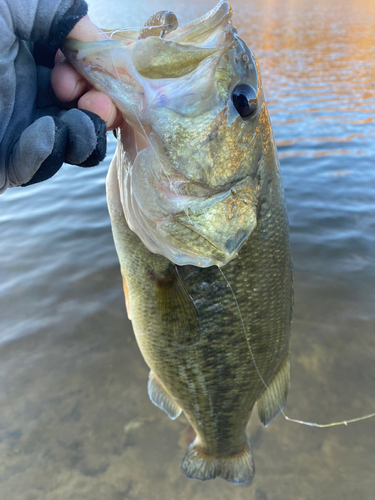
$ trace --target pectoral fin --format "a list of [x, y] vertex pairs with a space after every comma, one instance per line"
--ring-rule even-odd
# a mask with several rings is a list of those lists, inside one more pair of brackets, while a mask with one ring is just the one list
[[278, 415], [281, 412], [285, 405], [290, 382], [290, 368], [289, 353], [280, 366], [278, 372], [272, 380], [268, 387], [257, 401], [258, 414], [263, 426], [267, 427]]
[[166, 391], [160, 382], [152, 371], [150, 371], [148, 383], [148, 393], [151, 401], [155, 405], [161, 409], [168, 415], [171, 420], [175, 420], [181, 413], [181, 408], [177, 405], [173, 399]]

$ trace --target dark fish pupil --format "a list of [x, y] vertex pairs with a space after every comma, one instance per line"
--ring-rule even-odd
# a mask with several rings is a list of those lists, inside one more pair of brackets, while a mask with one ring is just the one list
[[245, 84], [241, 84], [236, 86], [232, 93], [232, 100], [235, 107], [238, 112], [242, 118], [247, 118], [253, 115], [257, 108], [257, 101], [255, 89], [251, 85]]

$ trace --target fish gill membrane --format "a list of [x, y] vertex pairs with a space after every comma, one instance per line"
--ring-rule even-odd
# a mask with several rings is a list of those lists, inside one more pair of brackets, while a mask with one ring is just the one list
[[151, 401], [174, 420], [183, 411], [198, 436], [182, 458], [180, 468], [187, 477], [204, 480], [220, 477], [237, 484], [251, 481], [254, 474], [254, 463], [245, 431], [255, 401], [262, 424], [266, 427], [280, 412], [287, 421], [317, 427], [343, 425], [372, 417], [375, 413], [345, 421], [321, 424], [290, 418], [283, 411], [289, 386], [289, 347], [293, 289], [288, 227], [278, 161], [256, 59], [231, 23], [232, 8], [222, 0], [208, 14], [180, 28], [175, 14], [165, 11], [157, 12], [142, 26], [105, 32], [109, 39], [93, 42], [65, 41], [64, 53], [76, 69], [99, 90], [109, 95], [124, 116], [126, 123], [117, 133], [118, 146], [107, 177], [107, 196], [115, 244], [121, 266], [127, 311], [146, 362], [151, 367], [148, 390]]

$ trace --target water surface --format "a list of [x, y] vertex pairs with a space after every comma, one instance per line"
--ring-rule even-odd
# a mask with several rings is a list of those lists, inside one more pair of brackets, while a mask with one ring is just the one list
[[[116, 142], [110, 138], [107, 158], [100, 167], [86, 170], [66, 165], [53, 179], [33, 187], [8, 190], [0, 199], [1, 248], [0, 257], [0, 354], [1, 358], [0, 497], [15, 500], [159, 500], [170, 499], [327, 500], [368, 500], [375, 495], [375, 419], [343, 427], [319, 429], [296, 425], [280, 417], [265, 430], [254, 413], [249, 428], [257, 474], [251, 487], [233, 486], [220, 479], [204, 483], [188, 480], [179, 472], [178, 463], [191, 438], [184, 417], [172, 422], [149, 402], [146, 387], [148, 370], [138, 351], [124, 308], [120, 275], [112, 240], [105, 198], [105, 177]], [[375, 28], [375, 3], [371, 0], [236, 0], [232, 2], [236, 27], [258, 58], [279, 153], [289, 215], [295, 271], [295, 309], [292, 333], [292, 382], [286, 412], [291, 417], [321, 423], [352, 418], [375, 411]], [[185, 22], [210, 9], [214, 2], [149, 1], [89, 1], [93, 20], [105, 27], [139, 26], [156, 10], [171, 9]]]

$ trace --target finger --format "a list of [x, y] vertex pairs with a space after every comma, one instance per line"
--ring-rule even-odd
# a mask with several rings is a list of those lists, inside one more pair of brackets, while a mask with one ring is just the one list
[[65, 57], [61, 50], [59, 49], [58, 49], [55, 56], [54, 63], [55, 65], [63, 59], [65, 58]]
[[62, 59], [53, 69], [51, 75], [51, 85], [58, 99], [64, 102], [69, 102], [77, 99], [80, 97], [92, 87], [66, 60]]
[[106, 123], [107, 129], [111, 130], [118, 127], [123, 122], [123, 118], [119, 110], [115, 106], [111, 100], [106, 94], [99, 92], [94, 89], [91, 89], [80, 98], [78, 102], [78, 108], [93, 112], [102, 118]]
[[105, 39], [108, 39], [109, 37], [103, 33], [100, 29], [91, 22], [88, 16], [84, 16], [75, 26], [72, 31], [68, 34], [67, 39], [73, 39], [78, 40], [82, 42], [87, 42]]

